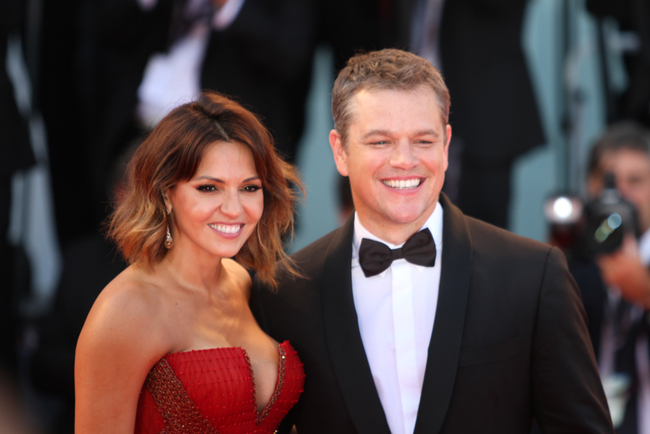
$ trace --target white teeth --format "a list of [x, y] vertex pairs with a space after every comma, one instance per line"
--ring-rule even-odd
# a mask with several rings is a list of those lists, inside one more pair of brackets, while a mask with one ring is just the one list
[[418, 178], [412, 178], [414, 179], [402, 180], [384, 180], [383, 183], [389, 187], [399, 189], [412, 189], [418, 187], [422, 181]]
[[239, 224], [240, 225], [233, 225], [213, 224], [209, 224], [210, 227], [220, 232], [226, 233], [229, 234], [235, 233], [239, 231], [243, 225]]

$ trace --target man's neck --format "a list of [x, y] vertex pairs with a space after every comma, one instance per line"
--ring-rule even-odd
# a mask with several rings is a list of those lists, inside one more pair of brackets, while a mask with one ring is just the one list
[[411, 223], [407, 225], [397, 225], [390, 227], [379, 227], [360, 218], [359, 220], [362, 226], [369, 232], [380, 240], [387, 243], [398, 246], [406, 242], [410, 236], [422, 229], [423, 223], [417, 222]]
[[429, 224], [428, 222], [432, 219], [437, 207], [442, 207], [438, 203], [433, 211], [423, 219], [419, 219], [416, 221], [408, 224], [385, 226], [387, 225], [373, 225], [373, 221], [368, 219], [364, 219], [364, 216], [356, 212], [355, 217], [356, 222], [367, 232], [379, 241], [395, 246], [400, 246], [406, 242], [411, 236]]

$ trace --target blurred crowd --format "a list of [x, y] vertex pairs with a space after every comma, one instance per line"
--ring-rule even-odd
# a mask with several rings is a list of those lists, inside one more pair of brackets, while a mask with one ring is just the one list
[[585, 183], [587, 194], [584, 205], [574, 202], [578, 210], [561, 221], [557, 219], [553, 220], [551, 242], [565, 251], [571, 271], [579, 287], [588, 319], [588, 327], [615, 428], [618, 433], [650, 433], [650, 368], [648, 322], [647, 312], [650, 307], [650, 129], [634, 121], [621, 121], [610, 125], [592, 147], [588, 162], [588, 174]]
[[[407, 48], [425, 57], [441, 70], [451, 93], [452, 140], [445, 192], [465, 213], [507, 229], [513, 164], [517, 158], [546, 141], [521, 42], [526, 0], [70, 0], [51, 2], [36, 0], [3, 0], [0, 4], [0, 56], [4, 61], [10, 41], [20, 41], [30, 89], [28, 110], [19, 111], [16, 79], [10, 80], [7, 68], [0, 68], [0, 143], [4, 151], [0, 166], [0, 363], [9, 380], [5, 391], [23, 397], [18, 385], [33, 391], [52, 415], [40, 423], [42, 432], [73, 433], [74, 388], [73, 373], [75, 344], [86, 316], [99, 291], [127, 265], [102, 234], [102, 226], [113, 200], [119, 200], [122, 178], [129, 155], [155, 123], [177, 105], [190, 100], [200, 89], [212, 89], [233, 97], [259, 115], [274, 136], [277, 149], [291, 163], [299, 156], [315, 49], [326, 44], [334, 53], [333, 71], [339, 69], [354, 52], [390, 47]], [[622, 93], [609, 92], [608, 118], [614, 124], [594, 147], [589, 168], [589, 194], [596, 200], [604, 189], [604, 174], [613, 174], [621, 198], [631, 203], [638, 218], [617, 249], [599, 256], [574, 255], [574, 246], [564, 245], [583, 296], [602, 376], [611, 384], [611, 397], [623, 397], [620, 421], [621, 433], [650, 433], [650, 375], [645, 312], [650, 306], [650, 135], [650, 6], [642, 0], [612, 3], [606, 0], [588, 0], [586, 6], [596, 19], [613, 19], [638, 42], [624, 54], [629, 83]], [[18, 306], [29, 287], [26, 254], [8, 240], [14, 175], [42, 161], [29, 128], [35, 117], [43, 120], [57, 240], [62, 254], [62, 270], [52, 304], [29, 322], [36, 342], [27, 357], [20, 351], [25, 345], [25, 321]], [[341, 181], [342, 214], [350, 213], [349, 187]]]

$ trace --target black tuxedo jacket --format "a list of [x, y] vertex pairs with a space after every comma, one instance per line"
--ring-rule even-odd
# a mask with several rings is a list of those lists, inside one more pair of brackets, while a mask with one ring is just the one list
[[[546, 433], [613, 433], [585, 322], [585, 315], [578, 290], [568, 272], [563, 254], [555, 248], [517, 236], [465, 216], [441, 194], [440, 201], [444, 210], [442, 270], [437, 311], [429, 351], [415, 433], [528, 433], [534, 416]], [[353, 223], [351, 218], [345, 225], [313, 243], [292, 256], [304, 276], [294, 279], [281, 272], [279, 290], [275, 293], [254, 285], [251, 306], [261, 325], [278, 341], [289, 339], [303, 360], [306, 375], [305, 389], [293, 416], [299, 433], [376, 434], [390, 433], [363, 348], [353, 301], [350, 266], [352, 251]]]

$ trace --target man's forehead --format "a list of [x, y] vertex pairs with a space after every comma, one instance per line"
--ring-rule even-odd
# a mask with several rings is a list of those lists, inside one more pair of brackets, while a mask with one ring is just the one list
[[642, 150], [630, 148], [621, 148], [623, 149], [609, 150], [603, 153], [594, 175], [601, 176], [608, 172], [614, 174], [620, 180], [626, 177], [650, 174], [650, 155]]
[[649, 153], [639, 149], [622, 147], [624, 148], [612, 149], [604, 151], [600, 159], [599, 166], [604, 167], [611, 166], [623, 162], [627, 162], [628, 165], [630, 161], [647, 162], [650, 166], [650, 155]]
[[[429, 86], [423, 85], [411, 88], [393, 88], [379, 87], [363, 88], [357, 91], [349, 100], [348, 109], [351, 116], [350, 120], [354, 122], [359, 111], [359, 108], [365, 104], [362, 103], [371, 98], [390, 98], [401, 95], [408, 96], [423, 96], [426, 98], [430, 98], [434, 105], [437, 115], [443, 120], [444, 125], [444, 119], [442, 119], [442, 111], [437, 94]], [[387, 105], [386, 107], [391, 107]]]

